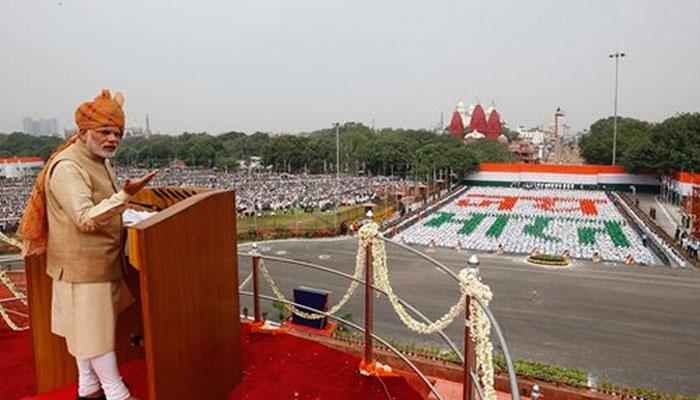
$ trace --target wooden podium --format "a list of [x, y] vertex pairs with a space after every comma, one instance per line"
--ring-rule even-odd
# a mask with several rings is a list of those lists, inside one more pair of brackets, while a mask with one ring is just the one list
[[[224, 400], [240, 380], [242, 375], [235, 216], [235, 196], [233, 191], [171, 188], [148, 188], [138, 193], [130, 203], [136, 209], [158, 211], [154, 215], [128, 228], [129, 267], [125, 279], [137, 301], [119, 316], [116, 335], [116, 353], [120, 363], [145, 357], [149, 400], [197, 400], [201, 399]], [[67, 351], [64, 339], [50, 332], [51, 300], [51, 279], [45, 272], [45, 256], [25, 258], [31, 321], [37, 394], [78, 381], [75, 360]]]

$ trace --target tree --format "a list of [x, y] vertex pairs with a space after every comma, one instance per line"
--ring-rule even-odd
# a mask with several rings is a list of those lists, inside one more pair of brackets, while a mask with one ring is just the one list
[[622, 164], [629, 168], [631, 172], [652, 171], [661, 174], [666, 174], [676, 171], [696, 171], [700, 169], [700, 113], [684, 113], [667, 119], [651, 128], [650, 135], [632, 146], [630, 150], [622, 159]]
[[470, 151], [471, 151], [475, 159], [480, 163], [499, 163], [512, 162], [514, 158], [513, 154], [508, 149], [507, 145], [496, 141], [486, 140], [480, 140], [465, 146]]
[[[599, 120], [592, 124], [588, 134], [584, 135], [579, 142], [579, 147], [581, 151], [581, 156], [590, 164], [601, 164], [606, 165], [612, 163], [612, 155], [613, 133], [614, 117], [607, 117], [609, 118]], [[622, 160], [625, 156], [627, 151], [647, 140], [650, 134], [652, 125], [646, 122], [631, 118], [626, 118], [618, 117], [618, 125], [616, 151], [616, 160]]]
[[0, 143], [0, 157], [27, 156], [41, 157], [45, 159], [49, 157], [56, 147], [62, 143], [64, 139], [53, 136], [34, 136], [19, 132], [15, 132], [9, 135], [1, 135], [4, 137]]
[[513, 143], [513, 142], [518, 140], [519, 138], [519, 133], [516, 131], [510, 129], [506, 126], [502, 124], [502, 134], [506, 136], [508, 139], [509, 143]]
[[478, 165], [478, 162], [472, 150], [465, 146], [460, 146], [451, 148], [446, 155], [446, 158], [449, 165], [448, 168], [451, 168], [454, 173], [456, 173], [459, 179], [463, 179], [468, 175], [475, 170]]

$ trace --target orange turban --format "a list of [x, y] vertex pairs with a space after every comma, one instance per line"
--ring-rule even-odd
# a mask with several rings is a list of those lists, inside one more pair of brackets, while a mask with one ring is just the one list
[[124, 99], [120, 92], [116, 94], [113, 99], [108, 89], [103, 89], [100, 95], [95, 98], [94, 101], [82, 103], [75, 112], [75, 118], [79, 131], [82, 132], [89, 130], [94, 130], [104, 127], [118, 127], [123, 133], [125, 122], [125, 117], [122, 108]]
[[[44, 167], [38, 175], [31, 194], [21, 220], [18, 232], [23, 242], [23, 254], [27, 256], [41, 254], [46, 252], [48, 233], [48, 223], [46, 209], [46, 200], [45, 185], [47, 170], [55, 156], [77, 140], [78, 135], [73, 135], [57, 148], [47, 160]], [[101, 93], [94, 101], [81, 104], [76, 111], [75, 115], [77, 124], [80, 131], [88, 130], [103, 127], [117, 127], [124, 131], [124, 114], [122, 110], [122, 106], [124, 99], [120, 92], [112, 98], [108, 89], [103, 89]]]

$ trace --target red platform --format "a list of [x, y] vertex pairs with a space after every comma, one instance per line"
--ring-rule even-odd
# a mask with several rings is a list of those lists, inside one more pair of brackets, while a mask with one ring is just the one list
[[[243, 380], [229, 396], [228, 400], [307, 399], [352, 400], [356, 399], [381, 400], [387, 399], [387, 392], [395, 399], [416, 400], [424, 398], [402, 378], [379, 378], [361, 376], [358, 372], [359, 358], [327, 347], [315, 342], [284, 334], [279, 335], [251, 334], [247, 324], [243, 324], [242, 331], [244, 355], [244, 367]], [[37, 396], [32, 396], [33, 384], [30, 338], [29, 331], [19, 332], [8, 331], [3, 325], [0, 329], [0, 386], [0, 399], [7, 400], [23, 399], [28, 400], [73, 400], [76, 395], [76, 384]], [[134, 395], [142, 400], [147, 399], [144, 361], [140, 360], [120, 366], [122, 376]]]

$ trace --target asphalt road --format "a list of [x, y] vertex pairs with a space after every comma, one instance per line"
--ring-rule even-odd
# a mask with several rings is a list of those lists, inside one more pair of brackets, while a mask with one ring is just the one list
[[[689, 395], [700, 395], [700, 273], [695, 270], [593, 263], [576, 260], [570, 268], [563, 270], [533, 266], [523, 262], [523, 257], [480, 254], [482, 279], [494, 290], [492, 309], [503, 330], [514, 358], [586, 370], [593, 381], [608, 380], [621, 384]], [[458, 300], [459, 294], [454, 281], [435, 267], [404, 250], [391, 246], [388, 250], [390, 278], [395, 292], [433, 320], [442, 315]], [[352, 274], [357, 244], [355, 239], [338, 240], [297, 240], [260, 243], [262, 254], [308, 261]], [[280, 286], [291, 296], [291, 288], [301, 285], [332, 290], [332, 304], [340, 299], [349, 282], [331, 275], [286, 264], [268, 262], [269, 269]], [[411, 333], [398, 319], [387, 300], [383, 297], [375, 300], [375, 332], [385, 337], [425, 345], [443, 345], [439, 338]], [[456, 272], [465, 267], [468, 253], [447, 249], [435, 249], [431, 255]], [[351, 312], [356, 322], [362, 322], [362, 288], [339, 315]], [[462, 344], [462, 323], [456, 321], [445, 331], [456, 344]], [[250, 272], [250, 258], [239, 257], [239, 278], [241, 282]], [[269, 304], [262, 303], [272, 319], [276, 313]], [[242, 304], [252, 309], [248, 300], [243, 297]], [[241, 245], [241, 252], [249, 250], [249, 245]], [[263, 282], [263, 293], [271, 293]]]

